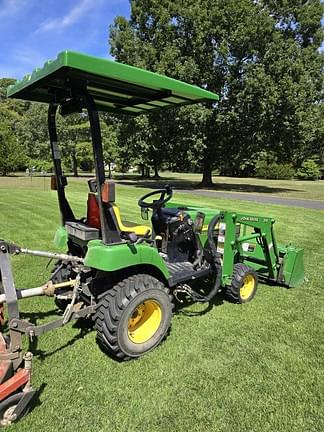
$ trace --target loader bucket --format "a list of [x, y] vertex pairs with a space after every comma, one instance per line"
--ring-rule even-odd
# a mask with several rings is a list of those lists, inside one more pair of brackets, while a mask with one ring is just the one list
[[303, 253], [303, 249], [299, 248], [296, 248], [292, 246], [289, 246], [285, 248], [284, 254], [283, 271], [284, 280], [287, 286], [291, 287], [295, 287], [303, 283], [304, 279], [304, 274]]

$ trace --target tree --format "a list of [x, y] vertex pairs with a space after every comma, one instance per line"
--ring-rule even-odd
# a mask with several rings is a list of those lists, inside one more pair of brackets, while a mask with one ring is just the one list
[[112, 176], [112, 164], [117, 162], [118, 157], [119, 153], [118, 140], [117, 135], [118, 137], [118, 122], [116, 119], [106, 116], [100, 116], [104, 117], [101, 122], [101, 130], [103, 150], [103, 154], [105, 165], [108, 166], [108, 177], [111, 178]]
[[10, 100], [6, 99], [6, 90], [7, 86], [13, 83], [14, 79], [4, 79], [0, 79], [0, 173], [5, 176], [11, 172], [23, 168], [26, 160], [24, 152], [17, 134], [17, 129], [23, 117], [23, 113], [27, 107], [25, 104], [18, 101]]
[[[79, 151], [79, 159], [81, 153], [84, 152], [84, 143], [89, 142], [90, 140], [90, 136], [88, 120], [88, 116], [84, 113], [76, 113], [63, 117], [58, 115], [57, 125], [59, 142], [61, 143], [62, 154], [68, 169], [71, 167], [74, 176], [78, 177], [78, 158], [77, 154]], [[81, 148], [77, 148], [80, 142]]]
[[24, 162], [24, 158], [21, 146], [14, 135], [10, 126], [8, 123], [2, 122], [0, 125], [0, 171], [1, 175], [5, 176], [9, 173], [19, 168]]
[[[318, 118], [318, 108], [321, 91], [323, 57], [318, 50], [323, 34], [320, 22], [324, 7], [319, 0], [302, 1], [288, 0], [281, 2], [274, 1], [228, 0], [131, 0], [131, 20], [118, 16], [110, 30], [111, 54], [119, 61], [142, 67], [183, 80], [220, 94], [222, 99], [216, 107], [207, 104], [203, 119], [199, 116], [194, 120], [196, 110], [188, 111], [194, 124], [200, 124], [201, 146], [200, 160], [202, 165], [204, 186], [212, 183], [211, 173], [213, 168], [220, 167], [225, 173], [236, 174], [251, 170], [259, 152], [265, 149], [275, 150], [281, 159], [298, 164], [306, 151], [313, 146], [316, 133], [309, 133], [309, 128], [313, 129], [311, 118]], [[167, 123], [162, 120], [160, 127]]]

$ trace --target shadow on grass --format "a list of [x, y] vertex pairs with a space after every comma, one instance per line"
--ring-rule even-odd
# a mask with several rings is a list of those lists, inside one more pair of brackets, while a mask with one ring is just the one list
[[[188, 295], [184, 294], [177, 295], [177, 301], [175, 301], [175, 309], [174, 311], [175, 315], [179, 315], [189, 317], [201, 316], [206, 314], [211, 311], [213, 307], [221, 306], [224, 302], [224, 296], [222, 292], [218, 292], [209, 302], [197, 302], [191, 299]], [[199, 280], [189, 282], [188, 285], [197, 293], [203, 296], [207, 296], [212, 289], [214, 285], [214, 281], [207, 277], [207, 278]], [[199, 310], [194, 310], [187, 309], [194, 305], [199, 305]]]
[[[212, 310], [216, 306], [221, 306], [224, 302], [224, 297], [222, 293], [218, 293], [210, 302], [206, 303], [202, 302], [203, 303], [196, 302], [188, 298], [184, 299], [182, 303], [176, 301], [175, 308], [175, 312], [174, 310], [175, 315], [179, 315], [189, 317], [201, 316], [206, 314]], [[185, 309], [193, 305], [198, 305], [196, 304], [200, 304], [202, 310], [195, 311]]]
[[[60, 351], [70, 347], [79, 340], [85, 337], [89, 332], [93, 330], [93, 323], [92, 319], [80, 318], [73, 323], [73, 328], [81, 330], [80, 332], [63, 345], [52, 351], [46, 352], [38, 348], [38, 337], [33, 337], [29, 342], [29, 350], [42, 361]], [[201, 308], [198, 310], [188, 310], [189, 307], [197, 303], [184, 296], [181, 298], [181, 302], [175, 300], [175, 305], [174, 314], [189, 317], [201, 316], [207, 314], [213, 307], [222, 305], [224, 301], [224, 297], [222, 293], [218, 293], [210, 302], [201, 304]], [[57, 308], [42, 312], [21, 312], [21, 319], [28, 319], [32, 324], [37, 325], [38, 321], [42, 319], [55, 316], [58, 320], [60, 312]], [[199, 285], [194, 282], [191, 283], [191, 287], [202, 295], [206, 295], [212, 287], [212, 283], [208, 280], [203, 282], [203, 288], [201, 285], [202, 280]], [[120, 362], [124, 360], [112, 354], [100, 341], [101, 340], [97, 338], [98, 345], [102, 352], [114, 360]]]
[[[79, 340], [85, 337], [89, 332], [93, 330], [93, 323], [92, 319], [80, 318], [74, 322], [73, 327], [81, 331], [63, 345], [52, 351], [46, 352], [38, 348], [38, 337], [33, 337], [29, 342], [29, 350], [42, 361], [58, 352], [71, 346]], [[191, 306], [199, 304], [186, 296], [179, 297], [181, 301], [175, 301], [175, 305], [174, 314], [192, 318], [204, 315], [211, 311], [213, 307], [221, 306], [224, 302], [224, 294], [220, 291], [209, 303], [201, 303], [198, 310], [189, 310]], [[43, 312], [27, 312], [21, 313], [21, 318], [27, 319], [32, 323], [36, 325], [38, 320], [53, 316], [58, 317], [59, 309], [54, 309]], [[212, 288], [213, 283], [209, 280], [200, 281], [199, 286], [198, 285], [198, 281], [192, 282], [190, 285], [195, 291], [202, 295], [207, 295]], [[119, 358], [111, 353], [102, 343], [98, 337], [97, 339], [97, 343], [101, 351], [115, 361], [122, 362], [124, 359]]]
[[[81, 331], [71, 339], [66, 342], [65, 344], [54, 350], [49, 352], [46, 352], [38, 348], [38, 337], [34, 337], [31, 339], [29, 339], [29, 346], [28, 350], [32, 352], [34, 356], [37, 356], [41, 361], [53, 355], [62, 350], [71, 346], [79, 340], [83, 338], [92, 330], [93, 326], [93, 322], [89, 319], [84, 318], [80, 318], [73, 323], [72, 327]], [[58, 315], [60, 311], [58, 309], [54, 309], [49, 311], [44, 312], [28, 313], [22, 313], [21, 318], [27, 319], [32, 323], [36, 325], [39, 319], [51, 316], [55, 316], [59, 319]]]
[[40, 397], [47, 385], [47, 383], [42, 383], [38, 389], [36, 389], [36, 392], [30, 403], [28, 407], [28, 414], [31, 412], [36, 408], [42, 405], [42, 402], [40, 401]]
[[[261, 185], [240, 183], [238, 178], [238, 183], [224, 183], [217, 181], [210, 187], [204, 187], [198, 182], [172, 177], [163, 177], [156, 179], [155, 178], [149, 179], [145, 179], [132, 175], [116, 176], [114, 178], [119, 184], [126, 185], [131, 185], [135, 187], [144, 188], [158, 189], [168, 184], [174, 188], [180, 190], [189, 190], [204, 189], [212, 191], [227, 192], [237, 192], [275, 194], [279, 192], [300, 192], [300, 189], [285, 188]], [[252, 178], [250, 182], [254, 182]]]
[[[212, 186], [208, 187], [203, 187], [200, 182], [191, 180], [181, 179], [180, 178], [171, 176], [154, 178], [154, 177], [147, 179], [135, 174], [114, 174], [112, 180], [117, 182], [118, 184], [132, 186], [140, 188], [159, 189], [163, 187], [167, 184], [171, 185], [174, 188], [180, 190], [194, 190], [201, 189], [220, 192], [255, 193], [271, 194], [295, 192], [302, 192], [302, 189], [287, 188], [271, 186], [253, 184], [254, 180], [255, 179], [251, 178], [251, 184], [241, 183], [238, 177], [236, 183], [225, 183], [217, 178]], [[86, 180], [95, 176], [87, 173], [80, 173], [79, 177], [68, 176], [72, 179], [80, 179], [80, 183], [84, 181], [86, 184]], [[32, 177], [44, 177], [36, 175]], [[6, 177], [17, 177], [16, 175]]]

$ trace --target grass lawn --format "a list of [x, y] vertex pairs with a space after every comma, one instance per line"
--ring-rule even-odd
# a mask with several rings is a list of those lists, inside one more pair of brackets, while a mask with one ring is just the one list
[[[324, 249], [323, 238], [324, 212], [319, 211], [204, 197], [192, 197], [177, 192], [175, 200], [272, 216], [277, 220], [275, 227], [279, 242], [289, 242], [305, 248], [305, 267], [308, 281], [298, 288], [288, 290], [282, 287], [261, 285], [254, 300], [246, 305], [235, 305], [225, 302], [220, 295], [214, 305], [195, 304], [185, 307], [174, 316], [170, 336], [155, 350], [136, 361], [119, 363], [106, 356], [97, 346], [94, 332], [77, 323], [51, 332], [39, 338], [34, 345], [35, 356], [33, 380], [35, 388], [41, 387], [40, 402], [28, 416], [19, 423], [10, 427], [10, 431], [144, 431], [175, 431], [274, 432], [307, 432], [324, 430], [324, 373], [323, 318], [324, 314], [323, 263]], [[56, 194], [40, 179], [0, 179], [1, 230], [0, 237], [31, 248], [53, 250], [52, 241], [54, 231], [59, 223]], [[48, 276], [47, 261], [41, 258], [19, 256], [13, 258], [17, 287], [39, 286]], [[32, 298], [20, 301], [22, 317], [41, 322], [47, 321], [59, 315], [51, 298]], [[141, 222], [136, 200], [148, 190], [140, 188], [130, 188], [120, 184], [117, 188], [117, 197], [124, 219]], [[78, 215], [84, 214], [86, 202], [86, 181], [72, 181], [68, 195]]]

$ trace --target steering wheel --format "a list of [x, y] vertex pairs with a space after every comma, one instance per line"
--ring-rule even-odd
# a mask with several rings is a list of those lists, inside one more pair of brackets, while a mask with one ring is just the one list
[[[172, 198], [173, 194], [172, 188], [169, 186], [167, 186], [163, 189], [161, 189], [153, 191], [143, 196], [139, 199], [138, 204], [141, 208], [150, 208], [154, 210], [156, 210], [160, 208], [161, 207]], [[146, 199], [150, 197], [158, 194], [160, 195], [159, 199], [151, 201], [152, 202], [146, 202]]]

